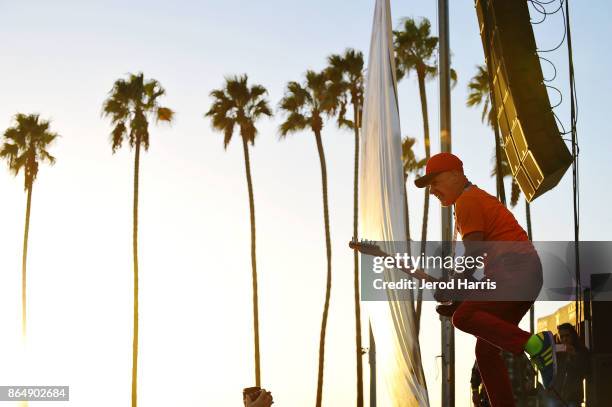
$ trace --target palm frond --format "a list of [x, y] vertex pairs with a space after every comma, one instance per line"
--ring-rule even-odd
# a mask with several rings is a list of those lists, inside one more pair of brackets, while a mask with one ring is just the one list
[[54, 165], [56, 162], [56, 158], [50, 154], [46, 151], [42, 150], [44, 151], [40, 151], [40, 160], [41, 162], [45, 162], [50, 165]]
[[438, 38], [431, 35], [431, 25], [428, 19], [424, 18], [418, 22], [412, 18], [408, 17], [400, 20], [400, 24], [397, 30], [393, 31], [394, 37], [394, 44], [399, 65], [403, 65], [402, 70], [405, 74], [420, 65], [431, 66], [435, 66], [435, 53], [438, 43]]
[[50, 131], [50, 122], [47, 120], [42, 120], [39, 114], [27, 114], [18, 113], [14, 118], [15, 124], [4, 132], [3, 136], [5, 140], [0, 151], [0, 158], [5, 159], [12, 174], [16, 176], [23, 170], [25, 177], [24, 187], [29, 189], [36, 178], [38, 171], [40, 161], [53, 165], [56, 160], [47, 150], [59, 137], [58, 134]]
[[512, 182], [511, 191], [511, 199], [510, 204], [513, 209], [517, 204], [520, 197], [521, 190], [516, 180], [516, 179], [513, 178]]
[[249, 94], [249, 99], [250, 101], [259, 100], [259, 98], [266, 95], [267, 94], [267, 90], [264, 86], [255, 84], [250, 87]]
[[[332, 117], [342, 108], [342, 104], [346, 102], [346, 83], [337, 74], [338, 72], [335, 67], [328, 68], [320, 72], [306, 70], [304, 85], [294, 81], [289, 82], [286, 87], [285, 93], [279, 104], [279, 109], [288, 116], [278, 129], [282, 138], [289, 133], [302, 130], [308, 127], [316, 133], [320, 132], [323, 126], [323, 116]], [[330, 57], [334, 63], [340, 64], [335, 57]]]
[[170, 123], [173, 119], [175, 115], [175, 112], [169, 108], [165, 107], [158, 107], [157, 109], [157, 113], [156, 118], [157, 122], [162, 121]]
[[466, 105], [469, 107], [474, 107], [482, 105], [483, 109], [481, 115], [481, 121], [483, 122], [488, 118], [488, 124], [492, 126], [494, 125], [494, 119], [491, 107], [489, 79], [488, 73], [484, 65], [478, 65], [476, 68], [477, 72], [470, 80], [467, 85], [468, 91], [468, 96], [466, 100]]
[[301, 109], [308, 103], [311, 98], [307, 91], [297, 82], [288, 82], [284, 97], [281, 100], [279, 104], [279, 109], [289, 112], [297, 112]]
[[120, 121], [115, 124], [115, 125], [111, 133], [110, 138], [112, 150], [113, 154], [121, 147], [122, 143], [127, 131], [125, 123], [126, 122]]
[[[419, 21], [409, 17], [401, 18], [397, 29], [393, 31], [393, 38], [394, 50], [396, 61], [396, 74], [398, 81], [409, 76], [411, 71], [415, 71], [423, 75], [427, 79], [435, 78], [438, 74], [437, 52], [439, 41], [438, 37], [431, 35], [431, 24], [427, 18], [423, 18]], [[451, 85], [454, 89], [457, 83], [457, 74], [455, 70], [450, 69]]]
[[161, 107], [158, 100], [166, 94], [165, 90], [156, 79], [145, 79], [143, 72], [127, 74], [127, 78], [120, 78], [115, 81], [102, 107], [102, 116], [109, 118], [113, 126], [110, 136], [111, 146], [113, 153], [122, 145], [123, 139], [127, 136], [129, 146], [133, 148], [138, 141], [147, 151], [149, 145], [149, 118], [157, 123], [161, 121], [170, 123], [174, 118], [174, 111], [167, 107]]
[[224, 138], [223, 145], [224, 149], [226, 149], [230, 142], [234, 131], [235, 121], [229, 120], [226, 122], [226, 126], [223, 128], [223, 132]]
[[281, 124], [279, 128], [281, 137], [284, 137], [291, 133], [297, 132], [303, 130], [307, 127], [309, 121], [305, 116], [299, 113], [295, 112], [291, 112], [287, 117]]
[[209, 94], [213, 99], [213, 104], [205, 116], [210, 117], [213, 129], [223, 132], [225, 149], [231, 140], [235, 126], [239, 127], [241, 136], [253, 146], [257, 134], [256, 121], [262, 116], [271, 116], [272, 112], [265, 97], [267, 90], [261, 85], [255, 84], [249, 87], [247, 74], [227, 76], [223, 88], [214, 90]]
[[403, 165], [405, 176], [412, 174], [419, 176], [421, 171], [425, 166], [428, 158], [417, 159], [413, 149], [416, 143], [416, 138], [406, 136], [402, 140], [402, 157]]
[[453, 89], [456, 85], [458, 81], [458, 77], [457, 73], [455, 69], [451, 68], [450, 71], [451, 86]]
[[263, 99], [258, 99], [250, 108], [250, 114], [253, 119], [256, 119], [263, 115], [271, 117], [273, 113], [269, 105], [267, 100]]

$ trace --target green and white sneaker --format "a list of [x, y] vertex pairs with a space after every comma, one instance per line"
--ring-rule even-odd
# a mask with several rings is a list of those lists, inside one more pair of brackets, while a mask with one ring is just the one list
[[[554, 337], [553, 333], [549, 331], [544, 331], [531, 336], [525, 348], [530, 355], [532, 363], [537, 366], [541, 376], [544, 388], [549, 388], [554, 380], [557, 370], [557, 362]], [[533, 352], [534, 348], [538, 351]]]

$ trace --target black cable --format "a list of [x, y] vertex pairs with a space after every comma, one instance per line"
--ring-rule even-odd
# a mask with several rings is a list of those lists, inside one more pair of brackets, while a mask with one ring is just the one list
[[[562, 6], [564, 6], [563, 5], [565, 1], [566, 7], [567, 5], [566, 0], [560, 0], [560, 7], [555, 12], [551, 13], [546, 13], [546, 15], [549, 15], [554, 14], [560, 10], [562, 14], [563, 18], [562, 20], [564, 25], [563, 36], [563, 37], [559, 44], [553, 48], [545, 50], [540, 50], [538, 49], [535, 51], [543, 53], [551, 52], [555, 51], [561, 47], [565, 41], [567, 33], [567, 29], [566, 18], [565, 13]], [[536, 0], [532, 0], [530, 1], [534, 1]]]
[[574, 120], [577, 125], [579, 114], [579, 106], [577, 92], [575, 81], [573, 81], [572, 89], [573, 91], [573, 98], [575, 102], [575, 115]]
[[554, 109], [562, 104], [563, 98], [562, 92], [557, 88], [553, 86], [547, 85], [543, 85], [547, 88], [553, 89], [554, 90], [559, 94], [560, 98], [559, 102], [553, 106], [551, 106], [551, 109]]
[[[545, 20], [547, 16], [552, 15], [557, 13], [561, 10], [562, 12], [563, 0], [553, 0], [545, 3], [540, 1], [534, 0], [527, 0], [532, 6], [535, 11], [543, 16], [541, 21], [531, 23], [536, 24], [540, 24]], [[559, 1], [559, 7], [555, 10], [551, 12], [547, 10], [545, 6], [553, 3]]]
[[554, 111], [552, 111], [553, 115], [561, 127], [563, 131], [560, 135], [566, 135], [571, 133], [571, 131], [566, 131], [564, 126], [563, 124]]
[[[547, 16], [545, 8], [541, 5], [537, 3], [536, 3], [532, 0], [528, 1], [531, 3], [535, 11], [543, 15], [542, 19], [536, 22], [530, 20], [531, 24], [540, 24], [546, 20]], [[538, 9], [538, 7], [541, 7], [541, 10]], [[537, 6], [535, 5], [538, 4]]]
[[533, 0], [528, 0], [531, 4], [534, 9], [541, 14], [546, 14], [546, 11], [545, 6], [538, 2]]
[[[555, 48], [548, 50], [536, 51], [539, 52], [551, 52], [557, 49], [565, 42], [566, 34], [566, 27], [565, 14], [562, 8], [565, 0], [552, 0], [547, 2], [544, 2], [540, 0], [527, 0], [531, 3], [535, 10], [545, 16], [557, 13], [560, 9], [563, 14], [564, 34], [561, 43]], [[554, 63], [550, 60], [539, 55], [538, 58], [547, 62], [552, 66], [554, 73], [551, 79], [543, 78], [543, 82], [553, 82], [557, 76], [557, 69]], [[560, 99], [558, 103], [551, 107], [551, 111], [562, 104], [563, 98], [562, 92], [557, 88], [553, 86], [544, 84], [545, 86], [553, 89], [559, 93]], [[566, 135], [571, 133], [571, 131], [566, 131], [565, 127], [559, 118], [553, 110], [553, 114], [556, 120], [562, 129], [561, 136]], [[544, 5], [551, 4], [557, 1], [559, 1], [559, 7], [553, 12], [546, 12]], [[539, 22], [533, 23], [531, 24], [537, 24], [545, 20], [544, 19]], [[539, 6], [542, 10], [538, 9]]]
[[[580, 306], [582, 297], [579, 250], [579, 188], [577, 144], [578, 145], [576, 106], [575, 79], [573, 60], [569, 8], [569, 0], [565, 0], [566, 12], [563, 14], [566, 20], [565, 24], [567, 37], [568, 59], [570, 87], [571, 131], [572, 149], [573, 201], [574, 224], [575, 263], [576, 293], [575, 303], [576, 307], [576, 327], [580, 333], [580, 322], [582, 315], [582, 310]], [[587, 325], [587, 321], [585, 321], [585, 329]]]
[[[553, 12], [548, 12], [544, 6], [552, 3], [557, 0], [551, 0], [547, 2], [540, 0], [529, 0], [536, 11], [544, 15], [543, 19], [535, 24], [543, 22], [548, 15], [555, 14], [560, 10], [562, 14], [564, 27], [563, 37], [560, 43], [555, 47], [548, 50], [538, 50], [538, 52], [552, 52], [560, 48], [567, 37], [568, 60], [570, 89], [570, 103], [571, 125], [570, 131], [566, 132], [562, 123], [553, 111], [554, 116], [561, 126], [563, 130], [563, 135], [571, 133], [572, 171], [574, 235], [575, 268], [576, 290], [575, 294], [576, 324], [576, 328], [580, 334], [581, 329], [580, 324], [583, 312], [581, 305], [583, 297], [581, 279], [579, 249], [579, 161], [578, 163], [579, 150], [577, 128], [578, 105], [573, 62], [569, 8], [569, 0], [559, 0], [559, 7]], [[556, 88], [552, 86], [544, 85], [555, 90], [561, 95], [561, 101], [556, 105], [551, 108], [553, 109], [561, 104], [562, 100], [562, 93]], [[555, 78], [556, 76], [556, 68], [553, 63], [545, 58], [542, 58], [551, 64], [555, 70]], [[585, 329], [590, 322], [590, 317], [588, 323], [585, 319]], [[565, 4], [565, 10], [562, 8]]]
[[541, 5], [545, 5], [552, 4], [552, 3], [558, 1], [556, 0], [551, 0], [547, 2], [540, 0], [531, 0], [529, 1], [533, 1]]
[[[579, 145], [577, 144], [575, 144], [576, 150], [576, 157], [579, 157], [580, 153], [579, 149]], [[562, 139], [562, 140], [572, 143], [572, 145], [574, 144], [571, 139], [563, 138]]]
[[552, 67], [554, 71], [554, 73], [553, 77], [549, 79], [543, 78], [544, 82], [553, 82], [557, 75], [557, 71], [556, 67], [553, 62], [548, 59], [541, 56], [537, 56], [540, 57], [538, 58], [545, 61], [549, 63]]
[[530, 23], [533, 25], [535, 25], [543, 23], [546, 19], [546, 15], [544, 14], [543, 18], [541, 20], [537, 21], [530, 20]]
[[[562, 12], [563, 2], [565, 0], [560, 0], [559, 6], [555, 11], [551, 12], [548, 11], [543, 7], [545, 11], [544, 11], [546, 15], [551, 15], [555, 14], [561, 10]], [[541, 7], [543, 3], [539, 2], [538, 3]], [[545, 3], [547, 4], [551, 4], [552, 2], [550, 3]]]
[[[580, 268], [579, 247], [579, 215], [580, 211], [579, 180], [579, 161], [578, 163], [579, 150], [577, 130], [578, 112], [578, 103], [574, 72], [569, 10], [569, 0], [559, 0], [559, 6], [555, 11], [551, 12], [547, 11], [545, 5], [550, 5], [558, 0], [551, 0], [546, 2], [541, 0], [527, 0], [531, 3], [534, 10], [544, 16], [540, 21], [531, 23], [538, 24], [544, 21], [548, 15], [555, 14], [561, 10], [564, 27], [562, 40], [556, 47], [546, 50], [536, 50], [541, 53], [548, 52], [552, 52], [560, 48], [567, 38], [570, 93], [570, 107], [571, 121], [570, 130], [566, 131], [564, 125], [553, 110], [553, 114], [563, 131], [562, 135], [572, 134], [570, 140], [563, 138], [563, 141], [571, 141], [572, 167], [572, 183], [574, 230], [575, 272], [576, 286], [575, 298], [576, 316], [576, 329], [580, 332], [580, 322], [582, 318], [583, 311], [580, 305], [583, 299]], [[551, 110], [559, 106], [562, 102], [563, 96], [560, 90], [554, 86], [544, 85], [548, 88], [551, 88], [557, 91], [561, 98], [558, 104], [551, 107]], [[550, 82], [556, 78], [556, 67], [549, 59], [539, 57], [552, 65], [555, 73], [552, 79], [548, 80], [544, 79], [545, 82]], [[585, 328], [590, 321], [585, 321]], [[565, 4], [565, 11], [563, 7]]]

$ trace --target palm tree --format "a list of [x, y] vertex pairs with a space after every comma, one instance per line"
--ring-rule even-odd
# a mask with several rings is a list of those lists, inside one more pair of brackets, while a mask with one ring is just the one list
[[[353, 129], [354, 137], [354, 181], [353, 202], [354, 206], [353, 219], [353, 238], [358, 240], [358, 181], [359, 159], [359, 135], [361, 123], [361, 114], [363, 103], [363, 70], [364, 62], [362, 53], [353, 49], [346, 49], [343, 55], [333, 54], [328, 57], [328, 72], [334, 86], [339, 89], [338, 100], [339, 109], [338, 118], [338, 125]], [[353, 261], [354, 265], [354, 293], [356, 341], [357, 399], [357, 407], [363, 407], [363, 374], [362, 355], [361, 318], [359, 287], [359, 273], [358, 252], [354, 251]], [[348, 120], [345, 116], [349, 96], [353, 111], [353, 120]]]
[[[416, 139], [412, 137], [407, 136], [402, 139], [402, 157], [404, 177], [404, 186], [406, 187], [407, 178], [410, 175], [420, 176], [423, 169], [426, 165], [426, 159], [417, 159], [414, 150], [414, 146], [416, 143]], [[411, 240], [409, 224], [407, 220], [407, 241]]]
[[133, 328], [131, 402], [133, 407], [137, 404], [138, 325], [139, 310], [138, 305], [138, 204], [139, 182], [139, 170], [141, 147], [147, 152], [149, 145], [149, 120], [161, 121], [170, 123], [173, 119], [174, 113], [170, 108], [159, 106], [159, 98], [166, 94], [159, 82], [153, 79], [145, 80], [143, 73], [129, 74], [127, 79], [117, 79], [103, 104], [102, 115], [109, 118], [113, 127], [110, 140], [113, 154], [122, 146], [125, 139], [128, 143], [130, 148], [135, 148], [133, 196]]
[[323, 115], [331, 116], [335, 113], [337, 97], [336, 90], [328, 77], [327, 72], [316, 72], [308, 70], [305, 75], [305, 81], [303, 85], [294, 81], [287, 84], [284, 96], [278, 106], [286, 115], [285, 121], [279, 127], [281, 138], [285, 138], [288, 134], [310, 129], [314, 134], [320, 162], [322, 181], [323, 208], [327, 262], [327, 273], [325, 298], [320, 335], [318, 375], [317, 387], [316, 406], [320, 407], [322, 402], [325, 338], [331, 290], [331, 245], [329, 221], [326, 162], [321, 134], [323, 126]]
[[[395, 54], [398, 80], [404, 79], [412, 70], [416, 72], [419, 90], [424, 131], [425, 160], [430, 159], [430, 140], [427, 101], [425, 81], [438, 75], [437, 63], [434, 55], [438, 45], [438, 37], [431, 36], [431, 25], [428, 19], [424, 18], [418, 23], [412, 18], [403, 18], [400, 24], [400, 29], [393, 31]], [[426, 247], [429, 205], [429, 192], [427, 187], [424, 191], [424, 206], [421, 236], [421, 253], [425, 252]], [[419, 326], [422, 295], [422, 290], [418, 290], [416, 319]], [[450, 74], [454, 85], [457, 79], [456, 73], [452, 68]]]
[[[470, 107], [482, 106], [481, 120], [484, 122], [486, 118], [488, 124], [493, 128], [495, 140], [495, 168], [502, 168], [503, 154], [501, 150], [501, 144], [497, 120], [491, 100], [490, 83], [488, 72], [484, 65], [478, 65], [476, 74], [472, 78], [468, 84], [468, 96], [466, 104]], [[496, 177], [497, 195], [501, 202], [506, 206], [506, 201], [505, 190], [503, 180], [504, 175], [502, 171], [493, 170]]]
[[[520, 188], [516, 180], [512, 175], [511, 169], [506, 156], [503, 152], [499, 155], [500, 166], [498, 167], [496, 163], [498, 159], [497, 151], [494, 151], [491, 161], [495, 164], [492, 169], [490, 173], [491, 177], [501, 178], [502, 187], [503, 189], [504, 182], [503, 180], [507, 177], [511, 177], [511, 190], [510, 205], [513, 209], [517, 205], [521, 192]], [[502, 168], [499, 173], [496, 168]], [[527, 205], [529, 203], [526, 201]]]
[[39, 114], [31, 114], [27, 115], [19, 113], [15, 117], [15, 125], [4, 131], [4, 143], [0, 149], [0, 157], [7, 160], [10, 171], [16, 176], [23, 170], [24, 174], [24, 189], [27, 193], [27, 197], [22, 258], [22, 338], [26, 337], [26, 277], [28, 242], [33, 184], [37, 177], [40, 163], [54, 164], [56, 160], [46, 149], [60, 136], [50, 131], [50, 122], [46, 120], [41, 120]]
[[250, 213], [252, 283], [253, 295], [255, 370], [256, 386], [260, 386], [260, 360], [259, 337], [258, 296], [256, 257], [256, 236], [254, 198], [248, 144], [253, 145], [257, 134], [256, 121], [264, 115], [270, 117], [272, 113], [264, 96], [268, 93], [262, 85], [253, 85], [249, 87], [247, 75], [227, 77], [223, 88], [211, 91], [210, 96], [215, 100], [205, 116], [212, 118], [212, 125], [214, 129], [223, 132], [224, 138], [224, 149], [226, 149], [233, 135], [235, 126], [239, 128], [242, 141], [245, 164]]
[[[407, 179], [410, 174], [417, 176], [420, 176], [422, 171], [426, 164], [426, 159], [417, 160], [413, 147], [416, 143], [416, 139], [408, 136], [402, 139], [402, 155], [405, 196], [404, 207], [406, 222], [406, 234], [407, 248], [410, 253], [411, 247], [411, 238], [409, 218], [408, 196], [407, 185]], [[415, 312], [415, 325], [417, 336], [420, 329], [420, 318], [421, 302], [417, 300]]]

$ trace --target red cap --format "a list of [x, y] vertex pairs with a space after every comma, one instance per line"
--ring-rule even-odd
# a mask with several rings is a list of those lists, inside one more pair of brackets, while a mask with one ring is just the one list
[[456, 170], [463, 172], [463, 165], [461, 160], [456, 156], [450, 153], [439, 153], [429, 158], [426, 165], [425, 175], [415, 180], [415, 184], [418, 188], [422, 188], [430, 184], [434, 177], [440, 173], [447, 171]]

